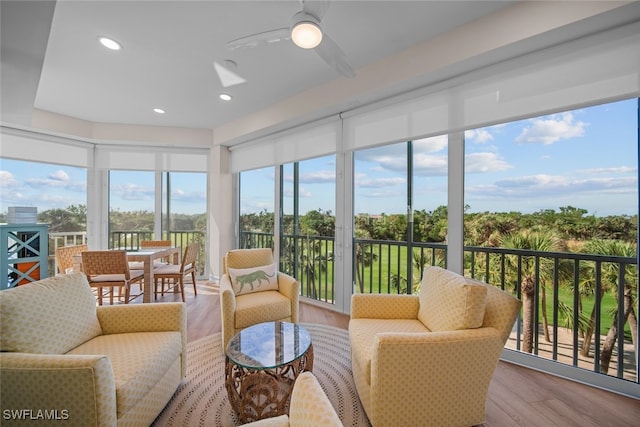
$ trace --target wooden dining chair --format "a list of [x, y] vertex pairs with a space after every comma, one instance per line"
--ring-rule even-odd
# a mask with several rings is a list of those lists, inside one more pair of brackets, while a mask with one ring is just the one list
[[154, 289], [154, 297], [157, 298], [158, 289], [158, 285], [162, 285], [162, 293], [164, 296], [165, 287], [165, 283], [169, 284], [169, 290], [174, 289], [177, 285], [180, 290], [183, 302], [185, 301], [184, 286], [184, 277], [191, 274], [194, 290], [194, 294], [197, 294], [195, 271], [198, 257], [199, 243], [189, 243], [185, 249], [180, 265], [170, 264], [154, 269], [155, 288]]
[[88, 250], [88, 245], [82, 244], [78, 245], [59, 247], [55, 249], [55, 257], [57, 268], [59, 274], [67, 274], [73, 272], [73, 266], [74, 256], [79, 255], [83, 252]]
[[102, 251], [88, 251], [82, 252], [83, 271], [87, 276], [90, 286], [98, 289], [98, 304], [102, 306], [103, 300], [103, 290], [108, 287], [110, 298], [110, 304], [113, 304], [114, 288], [124, 289], [124, 302], [127, 304], [138, 296], [142, 295], [142, 290], [139, 294], [131, 295], [131, 285], [135, 283], [141, 284], [144, 277], [144, 271], [140, 270], [130, 270], [128, 264], [126, 251], [120, 250], [106, 250]]

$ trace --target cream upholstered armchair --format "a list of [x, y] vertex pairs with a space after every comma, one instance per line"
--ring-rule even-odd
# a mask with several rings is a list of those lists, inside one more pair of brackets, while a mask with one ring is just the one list
[[[149, 426], [167, 404], [185, 376], [187, 365], [187, 313], [185, 303], [140, 304], [96, 306], [96, 300], [83, 272], [47, 278], [0, 292], [0, 411], [3, 415], [1, 425], [91, 426], [102, 427], [131, 426]], [[25, 416], [25, 411], [32, 411], [32, 415]]]
[[519, 300], [495, 287], [459, 275], [438, 267], [428, 267], [424, 270], [420, 295], [358, 294], [352, 295], [349, 334], [352, 351], [352, 367], [356, 388], [366, 413], [374, 427], [409, 426], [470, 426], [484, 423], [487, 390], [495, 368], [521, 307]]
[[274, 261], [271, 249], [267, 248], [257, 249], [239, 249], [229, 251], [223, 259], [223, 274], [220, 280], [220, 297], [222, 328], [222, 344], [224, 349], [231, 338], [242, 329], [262, 322], [275, 321], [298, 322], [298, 311], [300, 286], [298, 281], [287, 274], [277, 271], [277, 266]]

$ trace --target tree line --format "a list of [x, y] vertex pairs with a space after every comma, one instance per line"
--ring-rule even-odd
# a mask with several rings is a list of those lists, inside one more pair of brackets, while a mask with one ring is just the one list
[[[595, 216], [584, 209], [569, 206], [552, 209], [541, 210], [533, 213], [509, 212], [490, 212], [468, 213], [470, 207], [466, 206], [464, 218], [465, 236], [465, 246], [497, 246], [503, 236], [516, 234], [526, 231], [539, 231], [552, 232], [570, 245], [595, 239], [614, 240], [635, 244], [637, 240], [638, 224], [638, 215]], [[356, 237], [377, 240], [407, 241], [409, 226], [406, 214], [382, 214], [378, 215], [366, 214], [357, 214], [354, 219]], [[282, 219], [282, 229], [285, 234], [331, 237], [335, 235], [335, 218], [331, 212], [318, 209], [310, 211], [296, 219], [293, 215], [284, 215]], [[441, 206], [432, 211], [416, 210], [413, 216], [413, 242], [444, 243], [447, 237], [447, 220], [448, 210], [446, 206]], [[265, 210], [260, 212], [240, 215], [241, 230], [259, 232], [272, 233], [274, 228], [274, 214]]]
[[[56, 208], [38, 212], [38, 222], [49, 224], [48, 231], [52, 233], [67, 232], [85, 232], [87, 224], [87, 205], [71, 205], [65, 208]], [[155, 213], [146, 210], [130, 211], [111, 210], [109, 215], [110, 229], [114, 231], [154, 231]], [[163, 227], [172, 231], [199, 231], [206, 232], [206, 214], [178, 214], [171, 213], [169, 227]], [[7, 223], [7, 213], [0, 213], [0, 222]], [[166, 223], [167, 219], [165, 214], [162, 221]]]

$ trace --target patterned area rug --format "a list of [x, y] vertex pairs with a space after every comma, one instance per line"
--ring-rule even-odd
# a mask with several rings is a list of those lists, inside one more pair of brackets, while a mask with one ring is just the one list
[[[220, 334], [214, 334], [188, 344], [187, 354], [187, 376], [163, 411], [155, 421], [153, 426], [219, 426], [224, 427], [237, 425], [237, 419], [229, 403], [224, 383], [224, 369], [225, 361]], [[307, 329], [311, 336], [314, 349], [314, 362], [313, 371], [336, 410], [345, 427], [354, 426], [370, 426], [356, 392], [351, 370], [350, 349], [347, 331], [327, 325], [300, 324]]]

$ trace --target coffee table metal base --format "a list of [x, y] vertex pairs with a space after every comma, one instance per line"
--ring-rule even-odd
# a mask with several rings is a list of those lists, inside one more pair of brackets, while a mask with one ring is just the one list
[[239, 420], [242, 424], [259, 420], [278, 416], [288, 413], [291, 394], [294, 382], [300, 373], [304, 371], [313, 371], [313, 348], [311, 344], [306, 353], [292, 362], [279, 367], [268, 369], [252, 369], [236, 365], [227, 356], [225, 371], [225, 385], [231, 406], [237, 415]]

